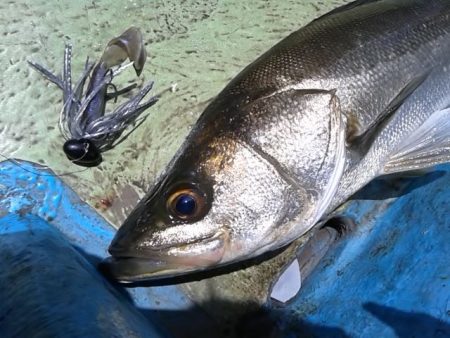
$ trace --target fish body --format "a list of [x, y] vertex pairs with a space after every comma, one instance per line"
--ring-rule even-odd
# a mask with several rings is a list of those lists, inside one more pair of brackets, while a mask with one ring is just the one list
[[238, 74], [206, 109], [158, 182], [140, 202], [119, 230], [110, 247], [111, 258], [106, 262], [110, 273], [116, 279], [126, 282], [171, 276], [227, 264], [253, 257], [284, 246], [305, 233], [369, 181], [380, 175], [426, 167], [450, 160], [450, 114], [447, 109], [450, 103], [450, 1], [375, 1], [359, 1], [335, 10], [316, 20], [281, 41]]

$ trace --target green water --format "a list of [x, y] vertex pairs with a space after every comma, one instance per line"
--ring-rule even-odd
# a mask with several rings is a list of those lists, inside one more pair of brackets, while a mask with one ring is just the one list
[[[0, 64], [3, 75], [0, 80], [0, 153], [5, 156], [35, 161], [48, 166], [58, 174], [73, 173], [62, 177], [82, 198], [94, 207], [115, 226], [119, 226], [138, 200], [154, 182], [158, 175], [173, 155], [206, 105], [234, 75], [273, 44], [319, 15], [347, 1], [236, 1], [168, 0], [160, 1], [126, 1], [104, 0], [98, 1], [17, 0], [0, 2]], [[62, 68], [64, 42], [69, 39], [73, 45], [73, 78], [77, 80], [87, 56], [97, 60], [108, 41], [132, 25], [141, 27], [150, 57], [139, 82], [155, 80], [154, 94], [176, 83], [178, 90], [167, 94], [154, 106], [148, 110], [150, 118], [124, 142], [104, 155], [104, 162], [98, 167], [84, 170], [68, 161], [61, 149], [64, 140], [58, 129], [58, 119], [62, 104], [62, 93], [57, 87], [45, 80], [27, 65], [26, 60], [36, 61], [59, 73]], [[114, 81], [119, 87], [132, 80], [134, 74], [131, 70]]]

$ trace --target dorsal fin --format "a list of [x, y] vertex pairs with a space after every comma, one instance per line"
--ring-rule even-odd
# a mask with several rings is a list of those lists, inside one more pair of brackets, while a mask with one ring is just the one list
[[314, 21], [322, 19], [335, 14], [347, 11], [360, 6], [381, 1], [382, 0], [356, 0], [356, 1], [343, 5], [330, 11], [316, 19]]

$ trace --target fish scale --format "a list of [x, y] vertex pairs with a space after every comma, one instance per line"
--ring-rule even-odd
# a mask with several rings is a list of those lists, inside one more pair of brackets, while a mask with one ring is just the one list
[[[375, 177], [383, 174], [385, 164], [389, 161], [389, 158], [395, 151], [401, 141], [419, 127], [434, 113], [450, 106], [450, 63], [446, 66], [439, 67], [419, 89], [408, 98], [393, 117], [391, 122], [383, 129], [375, 140], [368, 153], [361, 161], [349, 163], [347, 170], [342, 179], [336, 195], [329, 209], [333, 209], [344, 201], [351, 195]], [[420, 168], [411, 168], [411, 170], [416, 169]]]
[[[411, 78], [411, 74], [421, 73], [431, 66], [434, 58], [440, 59], [448, 54], [448, 17], [450, 5], [449, 1], [431, 1], [424, 9], [423, 2], [411, 1], [402, 1], [403, 6], [396, 9], [398, 1], [379, 1], [364, 6], [355, 8], [348, 12], [339, 13], [314, 21], [302, 29], [292, 34], [271, 49], [248, 67], [234, 79], [222, 94], [239, 93], [257, 89], [272, 90], [290, 86], [306, 89], [336, 89], [343, 111], [355, 114], [363, 129], [373, 120]], [[441, 40], [445, 42], [437, 49], [437, 54], [430, 53]], [[370, 94], [373, 91], [377, 96], [376, 102]], [[380, 86], [386, 89], [380, 92]], [[388, 69], [392, 70], [389, 77]], [[375, 15], [378, 11], [382, 15]], [[402, 68], [402, 73], [397, 72]], [[378, 33], [383, 30], [383, 34]]]

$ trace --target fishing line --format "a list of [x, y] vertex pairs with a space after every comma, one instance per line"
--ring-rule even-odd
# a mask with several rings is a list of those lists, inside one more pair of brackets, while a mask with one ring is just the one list
[[[59, 174], [47, 174], [31, 170], [26, 168], [17, 160], [9, 157], [1, 153], [0, 152], [0, 156], [9, 161], [16, 166], [27, 172], [31, 173], [38, 176], [43, 176], [58, 177], [70, 175], [83, 172], [89, 169], [91, 168], [86, 168], [69, 172], [67, 172]], [[46, 170], [52, 170], [49, 166], [40, 164], [38, 163], [39, 166]], [[30, 162], [31, 163], [35, 164], [36, 163]], [[72, 159], [71, 162], [73, 162]]]

